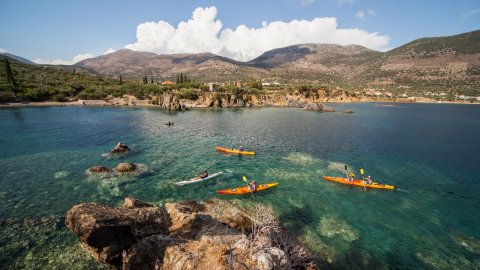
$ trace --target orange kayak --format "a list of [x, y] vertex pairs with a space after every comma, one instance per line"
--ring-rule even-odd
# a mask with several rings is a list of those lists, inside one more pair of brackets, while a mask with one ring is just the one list
[[251, 192], [255, 192], [265, 190], [275, 186], [279, 184], [277, 183], [269, 183], [267, 184], [262, 184], [258, 185], [256, 189], [252, 191], [246, 186], [236, 188], [232, 189], [223, 190], [217, 191], [217, 193], [222, 194], [237, 194], [235, 195], [247, 194]]
[[329, 176], [323, 176], [324, 180], [329, 181], [331, 181], [343, 184], [361, 187], [377, 189], [384, 189], [391, 190], [395, 189], [395, 186], [391, 185], [387, 185], [374, 182], [370, 184], [365, 184], [363, 180], [355, 179], [351, 182], [346, 178], [335, 177]]
[[238, 149], [234, 149], [221, 147], [217, 146], [216, 149], [218, 151], [227, 153], [231, 154], [248, 155], [255, 155], [255, 152], [251, 151], [241, 151]]

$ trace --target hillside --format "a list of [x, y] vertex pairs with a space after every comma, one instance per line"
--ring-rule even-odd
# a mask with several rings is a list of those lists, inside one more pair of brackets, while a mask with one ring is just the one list
[[359, 74], [363, 82], [373, 86], [377, 85], [405, 88], [416, 88], [433, 91], [444, 90], [450, 90], [470, 94], [479, 94], [480, 84], [480, 31], [476, 31], [448, 37], [430, 38], [424, 38], [416, 40], [397, 48], [383, 54], [378, 58], [370, 61], [369, 67], [366, 71]]
[[387, 91], [400, 92], [431, 91], [435, 92], [444, 91], [475, 95], [479, 92], [480, 72], [480, 30], [448, 37], [421, 38], [387, 52], [378, 52], [358, 45], [310, 44], [300, 44], [271, 50], [248, 62], [241, 62], [209, 53], [190, 54], [159, 55], [152, 53], [131, 51], [125, 49], [106, 55], [82, 61], [75, 65], [109, 76], [121, 74], [130, 77], [138, 78], [146, 74], [155, 78], [173, 79], [178, 73], [186, 73], [195, 78], [205, 81], [226, 81], [260, 79], [266, 81], [275, 81], [299, 84], [319, 84], [353, 90], [367, 88], [383, 89]]
[[76, 64], [77, 66], [89, 69], [102, 74], [112, 76], [121, 74], [128, 77], [139, 77], [145, 75], [152, 76], [155, 78], [168, 78], [173, 79], [178, 73], [186, 73], [190, 76], [202, 80], [214, 81], [219, 80], [231, 80], [253, 78], [260, 79], [267, 72], [261, 68], [249, 67], [240, 62], [235, 61], [231, 59], [209, 53], [189, 54], [158, 55], [153, 53], [132, 51], [127, 49], [123, 49], [116, 52], [94, 58], [84, 60]]
[[10, 53], [0, 53], [0, 56], [2, 56], [2, 55], [10, 58], [22, 63], [27, 64], [37, 64], [27, 59]]

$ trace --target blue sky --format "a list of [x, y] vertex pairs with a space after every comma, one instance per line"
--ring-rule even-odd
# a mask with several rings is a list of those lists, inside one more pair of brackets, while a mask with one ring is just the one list
[[[415, 1], [325, 0], [210, 1], [206, 0], [149, 1], [101, 0], [66, 1], [54, 0], [0, 0], [0, 49], [29, 59], [47, 63], [57, 60], [69, 63], [77, 56], [76, 60], [104, 54], [108, 49], [117, 50], [123, 48], [160, 53], [175, 53], [208, 51], [240, 60], [248, 60], [269, 49], [305, 42], [348, 44], [354, 43], [378, 50], [388, 50], [422, 37], [447, 36], [480, 29], [480, 0], [419, 0]], [[196, 15], [192, 18], [194, 10]]]

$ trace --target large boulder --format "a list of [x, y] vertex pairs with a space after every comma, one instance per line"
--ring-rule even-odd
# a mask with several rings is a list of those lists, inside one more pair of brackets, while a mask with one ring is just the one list
[[111, 171], [112, 170], [108, 168], [103, 166], [93, 166], [88, 170], [92, 173], [110, 173]]
[[130, 150], [129, 147], [121, 142], [118, 142], [116, 146], [110, 151], [110, 153], [115, 154], [127, 153]]
[[303, 110], [319, 111], [324, 112], [335, 112], [335, 109], [332, 108], [325, 105], [326, 104], [318, 103], [307, 103], [303, 106]]
[[119, 163], [116, 167], [115, 169], [119, 172], [122, 173], [130, 173], [135, 171], [137, 167], [134, 163]]
[[138, 242], [142, 239], [148, 236], [158, 234], [168, 234], [168, 229], [170, 226], [170, 219], [164, 208], [149, 206], [134, 208], [111, 208], [103, 204], [93, 203], [83, 203], [73, 207], [68, 210], [65, 223], [80, 240], [85, 248], [98, 260], [109, 265], [120, 266], [122, 263], [122, 252]]

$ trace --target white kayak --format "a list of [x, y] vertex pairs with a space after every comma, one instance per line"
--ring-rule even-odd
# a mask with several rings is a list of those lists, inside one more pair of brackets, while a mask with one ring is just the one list
[[184, 185], [191, 184], [204, 181], [215, 177], [223, 173], [224, 172], [218, 172], [216, 173], [210, 174], [206, 177], [204, 178], [196, 177], [189, 180], [178, 182], [174, 184], [178, 185]]

